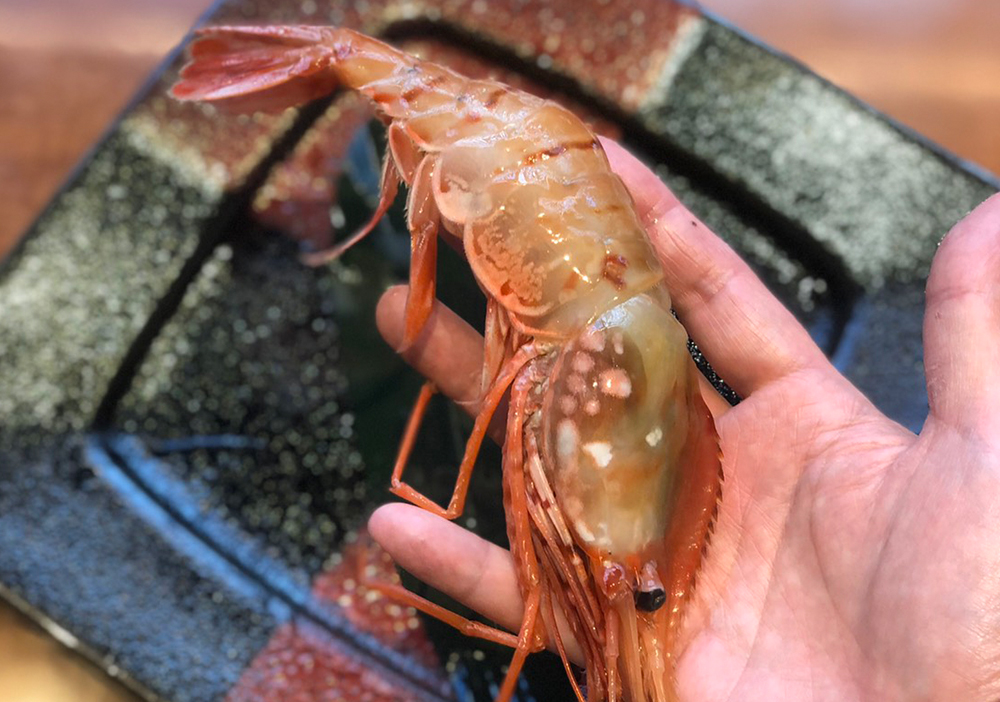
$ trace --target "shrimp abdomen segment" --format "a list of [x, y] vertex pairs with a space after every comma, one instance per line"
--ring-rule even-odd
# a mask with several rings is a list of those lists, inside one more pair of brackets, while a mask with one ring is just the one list
[[571, 177], [551, 173], [543, 163], [535, 167], [521, 169], [518, 178], [510, 183], [495, 180], [476, 204], [475, 217], [465, 224], [463, 236], [467, 259], [481, 284], [502, 303], [516, 325], [541, 337], [564, 338], [577, 332], [608, 309], [656, 285], [662, 277], [662, 269], [631, 206], [631, 200], [617, 176], [609, 171], [580, 170]]

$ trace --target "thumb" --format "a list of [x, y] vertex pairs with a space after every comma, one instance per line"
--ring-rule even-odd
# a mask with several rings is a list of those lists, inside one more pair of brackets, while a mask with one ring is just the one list
[[931, 416], [962, 431], [971, 431], [985, 437], [995, 437], [1000, 429], [1000, 397], [996, 394], [1000, 384], [1000, 195], [994, 195], [956, 225], [943, 241], [934, 259], [927, 287], [927, 302], [924, 323], [925, 365]]

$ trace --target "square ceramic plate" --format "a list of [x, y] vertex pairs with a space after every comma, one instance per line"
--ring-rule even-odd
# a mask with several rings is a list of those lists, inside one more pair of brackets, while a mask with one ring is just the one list
[[[388, 700], [490, 700], [509, 653], [480, 645], [357, 589], [359, 571], [392, 578], [392, 565], [357, 532], [374, 506], [387, 500], [388, 471], [419, 381], [382, 344], [374, 330], [374, 304], [386, 286], [406, 276], [408, 240], [398, 206], [366, 242], [329, 268], [307, 269], [297, 256], [366, 221], [375, 201], [382, 136], [359, 100], [342, 94], [278, 116], [226, 117], [205, 106], [175, 104], [164, 95], [182, 60], [174, 55], [56, 198], [0, 271], [0, 593], [148, 698], [176, 701], [313, 699]], [[802, 320], [842, 370], [888, 414], [916, 431], [927, 413], [919, 350], [924, 278], [940, 235], [998, 186], [807, 71], [697, 10], [668, 0], [521, 2], [506, 0], [274, 2], [231, 0], [217, 5], [207, 23], [325, 23], [356, 27], [471, 74], [494, 76], [563, 102], [645, 159], [710, 227], [726, 237]], [[462, 448], [466, 420], [443, 402], [432, 408], [410, 476], [430, 494], [446, 493]], [[497, 451], [480, 463], [464, 524], [503, 543]], [[474, 323], [483, 316], [475, 282], [456, 256], [442, 260], [440, 296]], [[570, 699], [561, 666], [550, 656], [533, 656], [518, 694], [522, 700]]]

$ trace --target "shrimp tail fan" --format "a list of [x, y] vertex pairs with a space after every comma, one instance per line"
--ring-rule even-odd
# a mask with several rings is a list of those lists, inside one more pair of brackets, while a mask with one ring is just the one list
[[199, 30], [189, 50], [190, 62], [180, 71], [180, 79], [171, 90], [173, 97], [185, 101], [211, 101], [227, 112], [278, 111], [331, 93], [339, 84], [330, 64], [336, 52], [332, 39], [335, 31], [329, 28], [309, 26], [283, 27], [236, 27], [218, 26]]

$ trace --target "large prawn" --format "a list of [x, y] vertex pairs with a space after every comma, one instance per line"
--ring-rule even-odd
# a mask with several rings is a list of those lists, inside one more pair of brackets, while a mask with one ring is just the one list
[[[286, 107], [326, 94], [343, 85], [373, 99], [389, 127], [380, 202], [370, 223], [339, 246], [314, 258], [329, 261], [369, 232], [395, 198], [399, 179], [409, 186], [408, 215], [412, 253], [404, 342], [412, 345], [428, 318], [434, 301], [437, 242], [440, 233], [456, 236], [487, 299], [482, 400], [448, 506], [441, 507], [402, 481], [405, 465], [433, 387], [425, 386], [414, 409], [392, 477], [392, 492], [449, 520], [461, 515], [476, 457], [495, 409], [509, 390], [510, 398], [503, 463], [504, 502], [510, 543], [526, 608], [517, 637], [459, 618], [413, 596], [397, 595], [475, 635], [510, 644], [516, 652], [497, 700], [508, 701], [526, 655], [551, 639], [571, 672], [554, 613], [560, 608], [586, 657], [586, 694], [592, 702], [662, 702], [675, 699], [674, 670], [679, 627], [710, 535], [722, 479], [717, 435], [686, 346], [687, 334], [673, 315], [661, 268], [624, 185], [612, 171], [600, 143], [580, 119], [558, 105], [490, 81], [469, 79], [347, 29], [302, 26], [294, 27], [212, 27], [201, 31], [172, 94], [182, 100], [212, 100], [243, 109]], [[570, 674], [578, 699], [586, 698]]]

